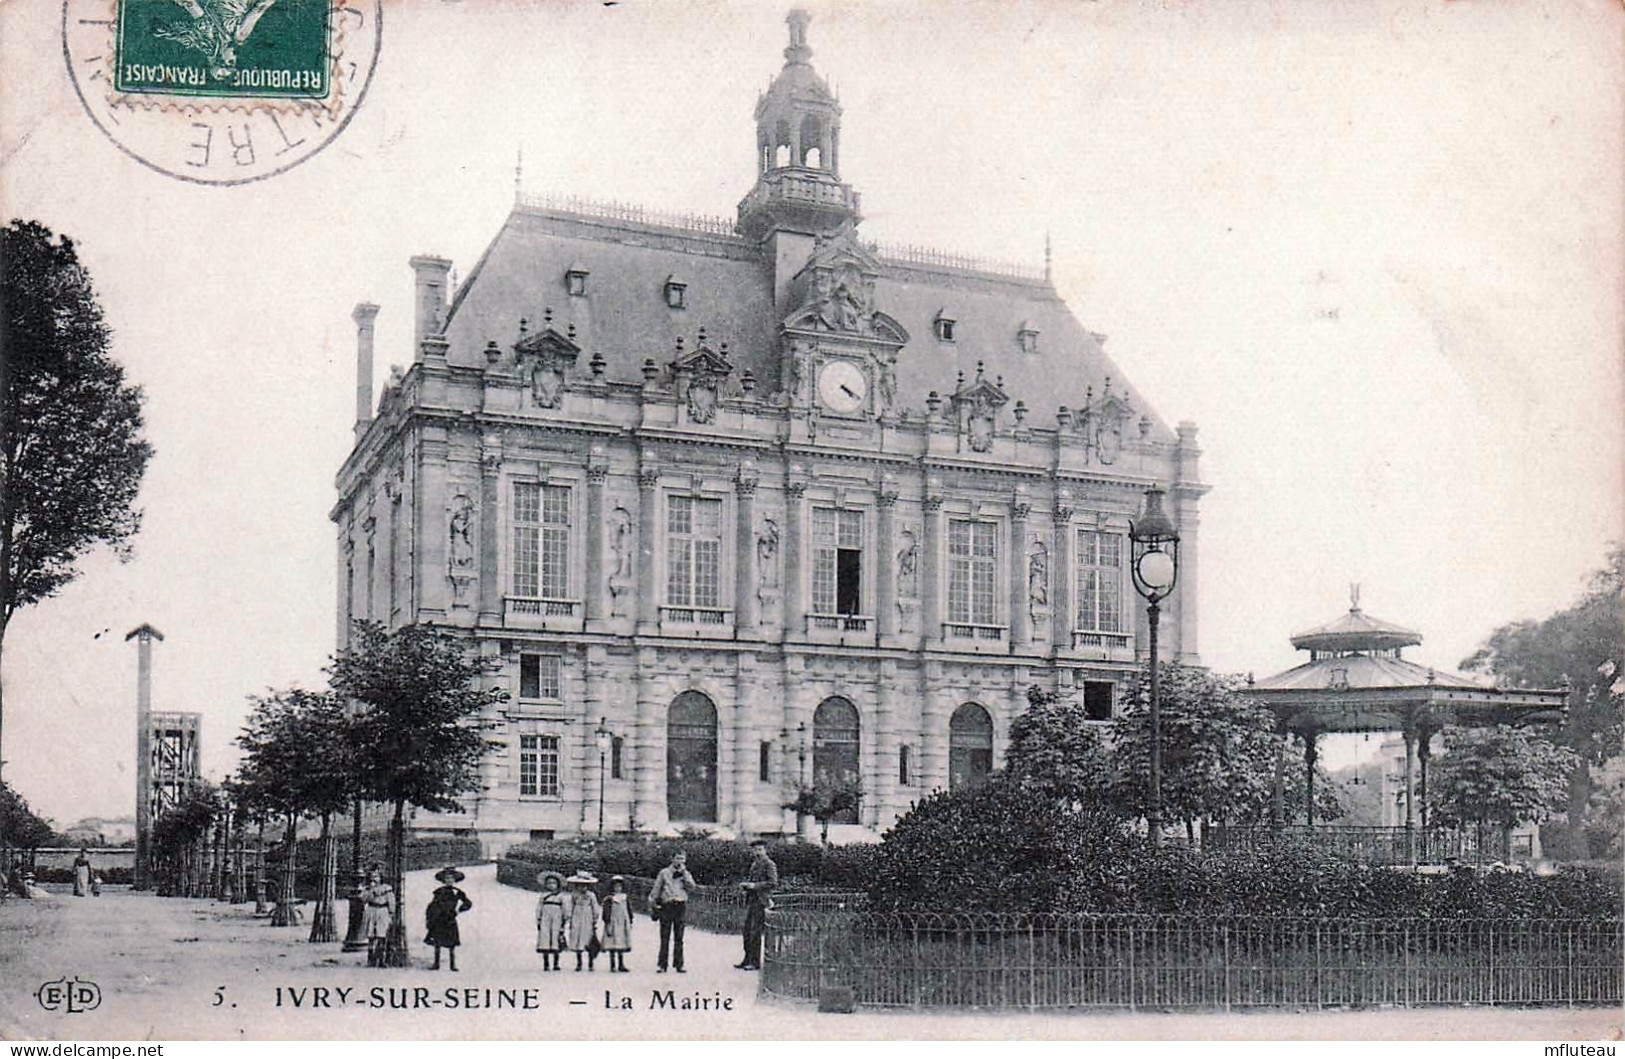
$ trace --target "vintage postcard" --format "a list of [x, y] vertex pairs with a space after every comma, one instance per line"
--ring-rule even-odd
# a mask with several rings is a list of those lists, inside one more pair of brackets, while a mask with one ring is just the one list
[[1625, 14], [1604, 0], [704, 2], [501, 0], [19, 0], [0, 6], [4, 424], [0, 424], [0, 1039], [27, 1042], [456, 1040], [871, 1039], [1618, 1041], [1621, 1029], [1625, 514], [1621, 282]]

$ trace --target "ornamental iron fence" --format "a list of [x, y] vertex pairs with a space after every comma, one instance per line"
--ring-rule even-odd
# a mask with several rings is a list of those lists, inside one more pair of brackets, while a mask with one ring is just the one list
[[1619, 921], [1532, 920], [1315, 919], [1035, 914], [875, 914], [860, 910], [800, 911], [781, 905], [768, 914], [762, 980], [766, 993], [811, 1001], [830, 987], [850, 987], [858, 1004], [881, 1006], [1031, 1008], [1224, 1009], [1255, 1007], [1365, 1007], [1461, 1004], [1611, 1004], [1620, 1002], [1625, 929]]

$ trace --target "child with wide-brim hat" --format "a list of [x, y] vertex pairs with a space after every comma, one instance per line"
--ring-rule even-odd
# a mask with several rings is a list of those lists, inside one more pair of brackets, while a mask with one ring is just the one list
[[602, 945], [609, 958], [611, 972], [627, 972], [624, 955], [632, 949], [631, 935], [633, 918], [624, 877], [620, 875], [613, 875], [610, 880], [610, 892], [603, 902], [603, 930]]
[[570, 887], [565, 939], [567, 947], [576, 954], [577, 972], [583, 970], [583, 954], [586, 958], [586, 969], [592, 972], [601, 944], [599, 934], [599, 922], [602, 912], [599, 900], [592, 888], [599, 881], [585, 870], [578, 870], [564, 881]]
[[472, 901], [455, 885], [466, 877], [464, 873], [452, 866], [447, 866], [433, 877], [443, 885], [436, 889], [426, 910], [426, 932], [425, 943], [434, 946], [434, 955], [431, 970], [439, 970], [442, 947], [448, 950], [451, 971], [457, 971], [455, 955], [461, 939], [456, 917], [461, 913], [471, 909]]
[[561, 969], [559, 965], [559, 953], [564, 948], [565, 932], [569, 903], [564, 891], [564, 878], [558, 871], [541, 871], [536, 877], [543, 891], [537, 907], [537, 952], [543, 956], [544, 970], [557, 971]]

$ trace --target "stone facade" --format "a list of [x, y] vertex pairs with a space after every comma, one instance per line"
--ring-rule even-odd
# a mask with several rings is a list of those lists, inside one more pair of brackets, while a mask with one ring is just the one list
[[[694, 823], [737, 833], [782, 833], [795, 825], [783, 805], [817, 776], [849, 776], [865, 790], [855, 824], [881, 829], [930, 789], [970, 781], [996, 764], [1031, 684], [1077, 696], [1103, 719], [1143, 651], [1146, 617], [1129, 579], [1127, 530], [1148, 484], [1163, 483], [1182, 536], [1181, 590], [1163, 612], [1164, 657], [1196, 660], [1199, 469], [1194, 426], [1170, 430], [1146, 410], [1041, 272], [873, 246], [858, 237], [858, 196], [837, 177], [840, 109], [807, 62], [806, 17], [793, 13], [784, 71], [758, 105], [759, 177], [733, 221], [666, 217], [591, 203], [520, 200], [489, 249], [454, 293], [445, 258], [414, 257], [414, 364], [391, 378], [374, 411], [371, 388], [374, 305], [358, 305], [357, 445], [338, 475], [339, 643], [355, 618], [432, 622], [464, 631], [510, 693], [482, 792], [462, 815], [417, 816], [418, 830], [474, 828], [491, 847], [539, 836], [665, 829]], [[1040, 424], [1026, 402], [1050, 407]]]

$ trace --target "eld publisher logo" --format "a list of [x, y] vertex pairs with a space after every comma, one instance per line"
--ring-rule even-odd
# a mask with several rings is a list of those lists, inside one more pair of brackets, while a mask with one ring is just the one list
[[64, 1011], [70, 1015], [94, 1010], [100, 1006], [102, 998], [100, 988], [93, 982], [82, 980], [76, 976], [71, 982], [63, 978], [46, 982], [39, 987], [35, 995], [41, 1007], [48, 1011]]

